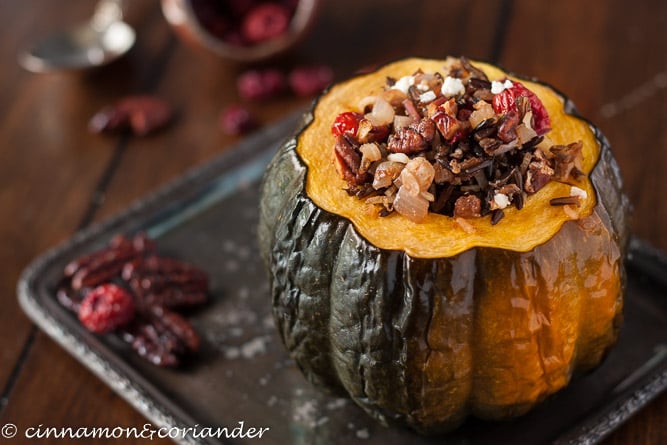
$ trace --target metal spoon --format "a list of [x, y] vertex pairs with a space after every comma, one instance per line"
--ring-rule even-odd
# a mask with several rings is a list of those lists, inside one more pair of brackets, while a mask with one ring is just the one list
[[40, 41], [31, 48], [19, 53], [19, 63], [26, 69], [33, 72], [44, 72], [58, 70], [77, 70], [104, 65], [120, 57], [132, 47], [135, 41], [135, 32], [129, 25], [122, 20], [122, 6], [123, 0], [101, 0], [97, 5], [93, 16], [88, 23], [81, 24], [72, 29], [59, 32]]

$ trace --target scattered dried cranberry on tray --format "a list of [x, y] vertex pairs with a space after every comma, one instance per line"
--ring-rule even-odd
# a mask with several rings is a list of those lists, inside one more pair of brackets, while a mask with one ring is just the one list
[[114, 237], [106, 247], [76, 259], [66, 266], [63, 273], [64, 277], [57, 292], [57, 298], [62, 305], [77, 314], [80, 321], [90, 331], [99, 334], [114, 332], [118, 334], [141, 356], [157, 366], [175, 367], [182, 363], [183, 358], [197, 351], [201, 342], [195, 328], [176, 310], [204, 305], [208, 299], [208, 278], [205, 273], [191, 264], [158, 254], [154, 242], [141, 232], [132, 238], [121, 235]]
[[240, 74], [237, 80], [237, 87], [239, 95], [243, 100], [252, 101], [263, 101], [274, 98], [285, 91], [287, 83], [284, 74], [279, 70], [272, 67], [267, 69], [254, 69], [246, 71]]
[[256, 128], [257, 126], [257, 121], [254, 115], [246, 108], [237, 104], [227, 106], [220, 114], [219, 121], [220, 128], [227, 134], [235, 136], [244, 134]]
[[[380, 216], [387, 216], [395, 211], [415, 222], [421, 222], [431, 212], [462, 219], [490, 216], [491, 225], [500, 222], [507, 206], [523, 207], [526, 196], [537, 192], [552, 180], [573, 184], [581, 177], [582, 141], [555, 146], [545, 135], [550, 129], [550, 117], [538, 96], [519, 82], [503, 79], [492, 81], [465, 58], [450, 61], [448, 66], [443, 66], [444, 73], [426, 73], [421, 70], [399, 79], [387, 78], [385, 87], [379, 94], [363, 98], [355, 110], [344, 111], [334, 118], [331, 128], [335, 141], [333, 149], [334, 163], [340, 175], [347, 183], [347, 193], [378, 207]], [[578, 205], [580, 198], [585, 198], [585, 191], [572, 185], [571, 196], [553, 200], [550, 205]]]

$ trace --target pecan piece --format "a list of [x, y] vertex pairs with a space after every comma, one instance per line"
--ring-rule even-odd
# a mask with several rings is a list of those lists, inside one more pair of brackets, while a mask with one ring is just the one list
[[367, 173], [360, 173], [361, 157], [356, 150], [356, 141], [353, 141], [352, 138], [345, 134], [336, 137], [334, 156], [335, 165], [341, 177], [347, 181], [349, 185], [362, 185], [368, 178]]
[[462, 66], [468, 73], [470, 77], [476, 79], [480, 79], [488, 82], [489, 80], [485, 73], [481, 70], [472, 65], [468, 59], [464, 57], [460, 57], [460, 62]]
[[416, 130], [410, 127], [406, 127], [397, 131], [389, 137], [387, 148], [388, 151], [398, 153], [415, 153], [423, 151], [427, 148], [427, 142], [423, 136]]
[[358, 126], [357, 134], [357, 138], [359, 143], [367, 143], [371, 142], [384, 141], [389, 133], [389, 127], [386, 125], [378, 126], [374, 126], [370, 120], [366, 119], [361, 119]]
[[120, 273], [125, 263], [143, 254], [145, 252], [136, 248], [149, 248], [150, 246], [144, 245], [143, 241], [139, 240], [135, 243], [125, 238], [119, 238], [113, 240], [111, 244], [108, 248], [102, 249], [67, 265], [65, 269], [65, 275], [71, 274], [71, 285], [74, 290], [80, 290], [84, 288], [93, 287], [107, 282]]
[[577, 177], [581, 173], [579, 169], [581, 163], [583, 144], [581, 140], [577, 142], [571, 143], [566, 146], [558, 145], [551, 147], [550, 150], [554, 155], [554, 178], [559, 180], [564, 181], [571, 177]]
[[447, 142], [454, 143], [465, 135], [465, 128], [463, 123], [454, 117], [451, 116], [444, 111], [440, 111], [433, 115], [432, 119], [434, 122], [437, 128]]
[[501, 140], [506, 143], [513, 141], [517, 138], [516, 128], [519, 122], [519, 115], [515, 108], [511, 109], [501, 118], [498, 126], [497, 137]]
[[436, 128], [434, 123], [432, 120], [424, 118], [418, 122], [412, 124], [408, 126], [416, 131], [424, 140], [424, 141], [428, 143], [432, 142], [435, 136], [436, 132]]
[[174, 117], [173, 107], [165, 101], [156, 97], [144, 95], [126, 96], [113, 105], [105, 107], [92, 117], [89, 124], [90, 131], [96, 133], [117, 131], [131, 129], [135, 135], [144, 136], [168, 125]]
[[154, 364], [160, 366], [175, 367], [180, 364], [182, 355], [195, 352], [200, 348], [200, 338], [190, 323], [177, 313], [162, 307], [156, 306], [143, 311], [141, 317], [122, 331], [122, 337], [138, 354]]
[[156, 324], [161, 327], [170, 332], [186, 347], [189, 352], [194, 352], [198, 351], [201, 343], [199, 336], [188, 321], [179, 314], [163, 307], [155, 306], [151, 308], [151, 317], [157, 322]]
[[126, 263], [122, 271], [122, 278], [129, 283], [138, 300], [137, 304], [142, 307], [164, 306], [172, 308], [177, 307], [189, 307], [203, 304], [207, 301], [208, 289], [208, 279], [205, 273], [193, 266], [168, 257], [162, 257], [154, 255], [147, 258], [142, 258]]
[[529, 164], [524, 187], [525, 191], [529, 193], [535, 193], [545, 186], [550, 181], [554, 174], [554, 170], [544, 161], [534, 161]]
[[134, 323], [134, 324], [122, 332], [123, 340], [130, 344], [137, 354], [157, 366], [172, 367], [176, 367], [180, 365], [180, 361], [175, 350], [178, 348], [178, 342], [174, 339], [173, 335], [162, 335], [155, 326], [148, 321]]
[[454, 208], [454, 217], [467, 218], [479, 217], [481, 213], [481, 200], [477, 196], [473, 195], [462, 195], [455, 201]]
[[[133, 318], [127, 326], [115, 326], [115, 330], [141, 356], [158, 366], [176, 366], [180, 364], [181, 355], [198, 350], [200, 341], [196, 331], [183, 317], [169, 309], [173, 307], [189, 307], [205, 303], [208, 298], [208, 279], [205, 273], [194, 266], [184, 262], [154, 254], [154, 242], [140, 232], [131, 239], [121, 235], [114, 237], [106, 247], [77, 259], [67, 265], [56, 295], [60, 304], [78, 314], [86, 304], [85, 298], [93, 285], [98, 293], [105, 287], [117, 286], [113, 283], [125, 281], [124, 292], [132, 289]], [[87, 324], [89, 330], [96, 332]]]

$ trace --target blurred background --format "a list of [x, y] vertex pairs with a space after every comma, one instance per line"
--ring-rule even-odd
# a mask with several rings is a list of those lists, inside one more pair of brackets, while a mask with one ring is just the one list
[[[111, 216], [193, 166], [209, 162], [244, 137], [221, 128], [221, 113], [232, 104], [240, 105], [255, 117], [256, 129], [276, 123], [291, 112], [306, 109], [314, 95], [297, 95], [287, 91], [268, 100], [250, 101], [240, 95], [236, 81], [246, 70], [274, 68], [285, 74], [299, 67], [327, 67], [338, 81], [366, 68], [407, 56], [439, 58], [454, 54], [487, 61], [555, 85], [576, 103], [582, 114], [597, 124], [609, 138], [623, 172], [634, 211], [633, 232], [660, 248], [667, 249], [667, 207], [663, 201], [667, 185], [667, 12], [667, 2], [656, 0], [621, 1], [449, 0], [321, 0], [307, 35], [278, 56], [262, 61], [238, 61], [184, 41], [168, 23], [158, 0], [131, 0], [124, 5], [124, 18], [136, 31], [136, 44], [127, 54], [111, 64], [94, 70], [33, 74], [18, 66], [18, 52], [51, 32], [89, 20], [96, 6], [89, 0], [58, 2], [51, 0], [0, 1], [0, 61], [0, 240], [0, 294], [4, 308], [0, 312], [0, 425], [15, 418], [27, 423], [66, 424], [73, 419], [82, 424], [141, 425], [141, 417], [30, 323], [18, 307], [14, 295], [20, 272], [38, 253], [69, 237], [78, 229]], [[176, 114], [168, 127], [143, 138], [128, 133], [93, 135], [88, 128], [91, 117], [99, 110], [125, 96], [138, 94], [157, 96], [172, 105]], [[605, 443], [667, 443], [667, 399], [664, 395]]]

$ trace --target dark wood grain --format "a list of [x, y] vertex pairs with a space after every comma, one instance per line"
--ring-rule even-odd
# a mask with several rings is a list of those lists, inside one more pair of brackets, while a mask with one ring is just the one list
[[[32, 15], [29, 8], [17, 8], [16, 14], [0, 13], [0, 25], [5, 30], [16, 28], [16, 32], [6, 32], [1, 42], [3, 67], [0, 73], [0, 108], [2, 115], [0, 126], [2, 145], [0, 149], [0, 206], [3, 215], [0, 221], [0, 230], [3, 246], [0, 250], [0, 292], [5, 300], [0, 315], [0, 336], [2, 343], [0, 350], [0, 386], [6, 392], [11, 373], [29, 336], [31, 325], [21, 313], [14, 296], [16, 283], [22, 268], [39, 252], [52, 245], [67, 238], [78, 226], [99, 176], [106, 167], [113, 149], [113, 140], [98, 144], [99, 152], [87, 149], [92, 140], [85, 131], [85, 123], [93, 103], [78, 80], [69, 76], [31, 76], [21, 70], [15, 62], [18, 46], [29, 38], [30, 32], [47, 27], [46, 17], [51, 17], [55, 22], [64, 21], [68, 14], [52, 2], [41, 1], [34, 4], [45, 16]], [[88, 14], [84, 2], [71, 6], [71, 15], [75, 20]]]
[[[139, 30], [138, 46], [119, 62], [93, 73], [32, 75], [23, 71], [13, 62], [18, 46], [63, 24], [84, 20], [92, 10], [92, 3], [82, 0], [68, 2], [67, 8], [45, 0], [20, 1], [0, 5], [0, 25], [5, 31], [0, 42], [0, 54], [6, 63], [0, 73], [0, 197], [0, 237], [4, 242], [0, 254], [0, 293], [6, 302], [0, 314], [0, 383], [5, 399], [0, 405], [0, 425], [10, 421], [22, 427], [39, 424], [59, 426], [142, 425], [147, 421], [43, 334], [31, 335], [31, 325], [21, 313], [13, 294], [20, 270], [39, 252], [70, 236], [79, 226], [108, 217], [193, 166], [207, 162], [239, 139], [222, 134], [218, 126], [219, 110], [239, 100], [234, 85], [237, 74], [247, 67], [197, 52], [177, 41], [161, 16], [157, 2], [146, 0], [130, 2], [129, 19]], [[510, 69], [555, 84], [576, 102], [583, 114], [598, 123], [610, 139], [623, 170], [628, 192], [635, 207], [633, 231], [657, 246], [667, 249], [667, 208], [662, 201], [667, 182], [667, 128], [667, 4], [656, 0], [628, 3], [618, 0], [605, 2], [508, 0], [502, 1], [441, 0], [406, 2], [401, 0], [325, 1], [319, 20], [307, 41], [275, 64], [286, 71], [294, 65], [328, 63], [340, 80], [360, 68], [407, 56], [441, 57], [452, 53], [497, 62]], [[175, 104], [179, 114], [173, 127], [146, 138], [92, 136], [86, 131], [87, 120], [97, 109], [121, 96], [133, 93], [154, 93]], [[667, 443], [667, 398], [664, 394], [606, 440], [606, 445]], [[307, 106], [311, 99], [286, 96], [269, 103], [248, 105], [264, 125], [278, 120], [288, 112]]]

